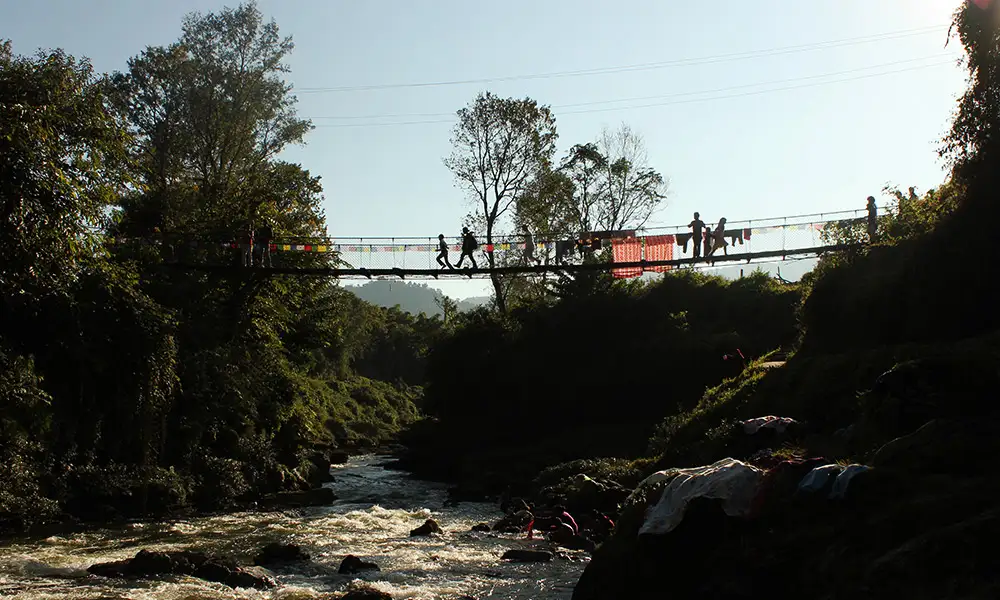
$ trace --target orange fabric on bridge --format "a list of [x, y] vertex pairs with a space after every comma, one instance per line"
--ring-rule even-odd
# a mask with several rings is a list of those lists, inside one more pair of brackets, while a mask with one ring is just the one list
[[[620, 239], [612, 239], [613, 257], [613, 262], [619, 263], [624, 262], [640, 262], [642, 259], [642, 242], [638, 239], [634, 237]], [[613, 278], [631, 278], [641, 276], [642, 272], [642, 267], [624, 268], [612, 269]]]
[[[675, 236], [671, 235], [662, 235], [658, 236], [647, 236], [645, 239], [645, 261], [666, 261], [673, 260], [673, 256], [674, 246], [676, 242]], [[670, 270], [675, 267], [663, 265], [665, 266], [654, 266], [645, 268], [647, 271], [658, 272], [665, 272]]]

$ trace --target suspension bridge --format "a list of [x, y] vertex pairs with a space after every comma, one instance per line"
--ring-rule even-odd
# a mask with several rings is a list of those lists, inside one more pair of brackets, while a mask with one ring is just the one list
[[[251, 270], [255, 273], [321, 276], [348, 279], [398, 278], [425, 279], [485, 278], [494, 275], [536, 275], [610, 270], [616, 278], [638, 277], [647, 272], [665, 272], [680, 268], [709, 268], [719, 263], [756, 263], [795, 259], [855, 248], [866, 242], [867, 210], [854, 210], [727, 222], [722, 238], [727, 242], [706, 255], [704, 240], [695, 240], [688, 226], [658, 227], [625, 231], [558, 234], [534, 240], [534, 257], [538, 261], [527, 260], [524, 236], [494, 236], [491, 244], [477, 236], [479, 247], [474, 253], [477, 269], [468, 263], [452, 270], [438, 265], [439, 243], [437, 237], [354, 237], [292, 238], [276, 235], [269, 245], [269, 257], [262, 256], [259, 243], [250, 267], [243, 264], [248, 245], [232, 236], [205, 236], [166, 235], [142, 242], [168, 248], [163, 254], [165, 265], [179, 269], [222, 273]], [[461, 238], [457, 236], [445, 237], [453, 265], [461, 250]], [[852, 231], [852, 235], [839, 235], [834, 242], [833, 232]], [[701, 244], [700, 256], [695, 256], [694, 244]]]

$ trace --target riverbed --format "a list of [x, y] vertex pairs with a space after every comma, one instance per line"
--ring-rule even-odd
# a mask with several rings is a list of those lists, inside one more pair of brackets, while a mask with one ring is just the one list
[[[543, 539], [526, 540], [524, 536], [470, 532], [473, 524], [492, 523], [502, 516], [495, 504], [467, 503], [446, 507], [447, 486], [411, 479], [405, 473], [383, 468], [389, 457], [358, 456], [331, 470], [335, 480], [329, 484], [340, 498], [330, 506], [275, 512], [248, 512], [155, 523], [140, 523], [44, 538], [18, 538], [0, 548], [0, 596], [29, 600], [112, 599], [202, 600], [230, 598], [299, 600], [325, 598], [363, 584], [390, 593], [394, 599], [455, 599], [464, 595], [475, 598], [569, 600], [589, 555], [559, 548], [557, 558], [548, 563], [518, 564], [499, 560], [508, 548], [556, 549]], [[85, 569], [95, 563], [129, 558], [141, 549], [162, 550], [189, 549], [235, 556], [244, 564], [252, 564], [254, 554], [266, 543], [297, 543], [313, 556], [311, 562], [268, 572], [280, 583], [275, 590], [236, 589], [184, 576], [160, 581], [109, 580], [89, 575]], [[349, 576], [336, 573], [342, 559], [349, 554], [377, 563], [382, 571]], [[429, 518], [435, 519], [445, 531], [442, 536], [410, 538], [408, 533]]]

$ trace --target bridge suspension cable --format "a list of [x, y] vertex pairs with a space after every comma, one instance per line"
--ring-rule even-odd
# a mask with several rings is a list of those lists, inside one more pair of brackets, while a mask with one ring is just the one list
[[[661, 272], [683, 267], [699, 268], [727, 262], [760, 260], [819, 254], [846, 249], [868, 241], [866, 211], [840, 211], [732, 222], [709, 241], [696, 239], [689, 228], [679, 226], [612, 232], [587, 232], [537, 236], [530, 258], [522, 236], [496, 236], [491, 240], [480, 240], [479, 250], [473, 253], [478, 262], [476, 269], [449, 269], [435, 261], [440, 251], [437, 238], [295, 238], [278, 236], [268, 244], [267, 266], [262, 271], [274, 274], [323, 275], [333, 277], [411, 277], [415, 278], [478, 277], [494, 274], [531, 276], [608, 269], [618, 278], [636, 277], [648, 271]], [[155, 238], [116, 238], [108, 241], [118, 246], [157, 245], [164, 261], [183, 269], [222, 272], [243, 264], [251, 247], [222, 231], [217, 235], [164, 234]], [[445, 239], [449, 254], [461, 252], [460, 238]], [[253, 251], [257, 264], [264, 256], [259, 242]]]

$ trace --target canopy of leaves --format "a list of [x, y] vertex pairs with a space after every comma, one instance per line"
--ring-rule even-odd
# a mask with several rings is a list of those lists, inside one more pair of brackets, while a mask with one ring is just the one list
[[[0, 525], [24, 523], [61, 509], [86, 518], [165, 512], [192, 503], [217, 508], [270, 491], [304, 486], [316, 471], [309, 454], [333, 446], [354, 447], [379, 444], [415, 419], [428, 344], [444, 326], [440, 319], [416, 318], [375, 308], [335, 285], [319, 280], [264, 277], [244, 268], [222, 276], [165, 268], [164, 261], [239, 261], [213, 241], [229, 241], [246, 225], [268, 223], [279, 237], [312, 236], [325, 231], [320, 180], [304, 169], [275, 157], [287, 145], [301, 142], [311, 125], [295, 115], [295, 100], [283, 78], [292, 43], [250, 3], [185, 19], [179, 41], [166, 47], [150, 47], [131, 60], [127, 72], [97, 78], [88, 64], [54, 50], [29, 58], [15, 55], [9, 42], [0, 46], [0, 244], [5, 256], [0, 272], [0, 459], [13, 468], [0, 474]], [[287, 264], [317, 265], [333, 259], [304, 254], [284, 258]], [[395, 383], [373, 382], [358, 372]]]

